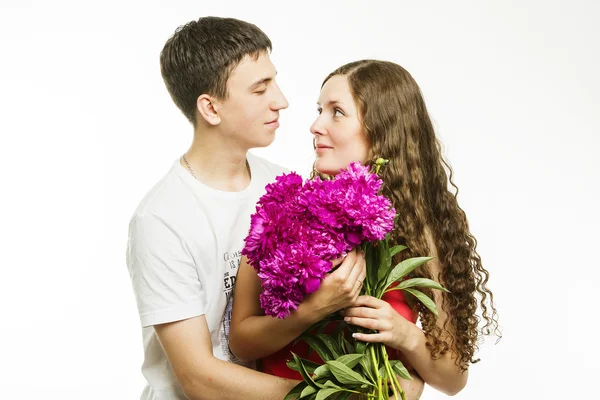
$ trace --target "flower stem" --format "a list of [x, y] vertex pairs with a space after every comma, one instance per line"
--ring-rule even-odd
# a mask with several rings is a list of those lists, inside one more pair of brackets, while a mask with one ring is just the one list
[[405, 394], [403, 390], [400, 385], [395, 373], [393, 371], [391, 367], [385, 346], [382, 346], [381, 349], [384, 360], [384, 364], [386, 368], [387, 372], [390, 377], [392, 385], [392, 388], [394, 392], [394, 399], [398, 400], [398, 392], [402, 400], [405, 400]]
[[[384, 364], [388, 374], [390, 377], [391, 386], [394, 394], [394, 398], [395, 400], [399, 400], [398, 397], [398, 390], [396, 387], [396, 380], [394, 374], [390, 367], [389, 363], [386, 358]], [[402, 399], [404, 399], [401, 388], [399, 388], [400, 390]]]
[[[343, 390], [344, 391], [358, 394], [362, 395], [365, 393], [363, 392], [362, 392], [350, 389], [344, 388], [342, 388]], [[372, 397], [374, 397], [371, 394], [367, 394], [367, 396]]]
[[376, 379], [377, 379], [377, 383], [378, 399], [382, 399], [381, 393], [382, 391], [382, 386], [381, 388], [382, 381], [381, 377], [379, 373], [378, 365], [379, 365], [375, 352], [374, 346], [370, 344], [369, 348], [371, 355], [373, 367]]

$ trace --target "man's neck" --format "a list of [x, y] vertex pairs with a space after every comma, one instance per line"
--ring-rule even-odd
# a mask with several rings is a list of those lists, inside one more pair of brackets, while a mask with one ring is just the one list
[[[249, 168], [246, 159], [247, 149], [240, 148], [238, 144], [226, 142], [212, 134], [196, 133], [192, 144], [189, 150], [185, 153], [185, 157], [196, 177], [199, 181], [208, 186], [221, 191], [236, 192], [244, 190], [250, 183], [251, 178]], [[181, 163], [183, 167], [189, 170], [188, 166], [182, 158]]]

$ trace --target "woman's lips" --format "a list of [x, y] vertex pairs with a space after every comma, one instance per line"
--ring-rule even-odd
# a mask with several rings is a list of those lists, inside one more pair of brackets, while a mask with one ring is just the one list
[[334, 148], [331, 147], [322, 145], [317, 145], [315, 151], [318, 153], [323, 153]]

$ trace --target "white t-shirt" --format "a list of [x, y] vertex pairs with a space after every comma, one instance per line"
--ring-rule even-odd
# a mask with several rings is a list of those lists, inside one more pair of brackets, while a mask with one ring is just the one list
[[214, 356], [220, 359], [240, 363], [228, 348], [228, 339], [233, 289], [240, 261], [244, 238], [248, 233], [251, 215], [255, 210], [256, 203], [265, 190], [265, 186], [287, 170], [249, 153], [247, 158], [251, 171], [251, 182], [247, 188], [239, 192], [224, 192], [209, 187], [196, 180], [177, 160], [169, 172], [142, 200], [130, 222], [127, 252], [127, 264], [132, 281], [142, 326], [145, 359], [141, 370], [148, 383], [141, 397], [142, 400], [159, 400], [186, 399], [154, 331], [153, 325], [181, 320], [204, 315], [210, 331]]

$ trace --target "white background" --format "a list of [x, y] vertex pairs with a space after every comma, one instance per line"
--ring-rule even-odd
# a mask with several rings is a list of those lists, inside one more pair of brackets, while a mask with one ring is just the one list
[[[141, 198], [189, 145], [193, 131], [168, 97], [159, 73], [158, 55], [164, 43], [178, 25], [205, 15], [232, 16], [258, 24], [272, 39], [279, 84], [290, 102], [274, 145], [255, 152], [306, 175], [313, 160], [309, 127], [316, 115], [315, 104], [322, 79], [335, 68], [354, 59], [375, 58], [398, 62], [410, 71], [421, 86], [460, 189], [459, 202], [466, 211], [495, 294], [504, 336], [498, 345], [488, 340], [479, 354], [483, 361], [471, 367], [469, 383], [457, 399], [592, 399], [598, 377], [597, 312], [600, 162], [596, 159], [600, 142], [600, 61], [600, 7], [597, 1], [375, 1], [299, 2], [235, 1], [0, 1], [0, 235], [0, 399], [137, 399], [143, 386], [141, 332], [124, 256], [128, 220]], [[423, 399], [445, 398], [428, 388]]]

